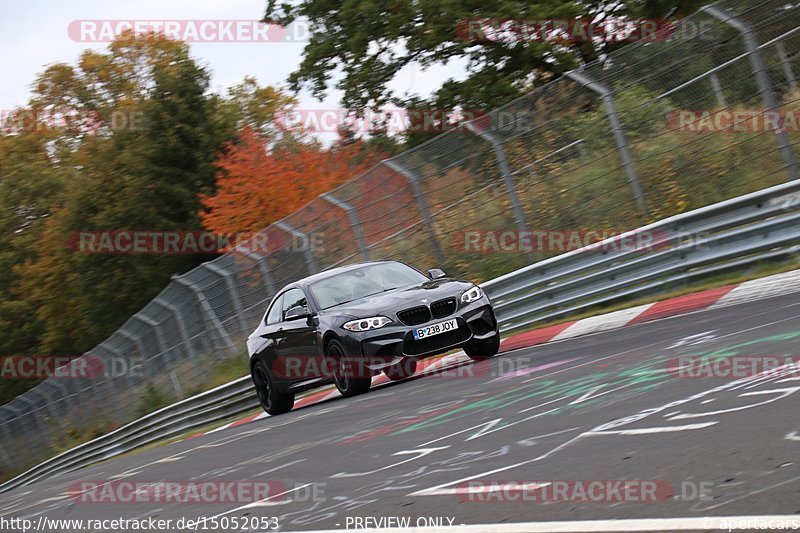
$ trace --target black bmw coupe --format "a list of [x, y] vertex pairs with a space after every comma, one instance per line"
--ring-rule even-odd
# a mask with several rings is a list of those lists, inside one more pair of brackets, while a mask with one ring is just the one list
[[431, 269], [428, 276], [405, 264], [395, 261], [376, 261], [330, 269], [287, 285], [272, 300], [262, 320], [247, 342], [252, 378], [261, 403], [267, 413], [274, 415], [292, 410], [296, 393], [333, 382], [343, 396], [352, 396], [369, 391], [372, 377], [383, 371], [393, 381], [415, 374], [417, 360], [458, 348], [462, 348], [471, 359], [480, 360], [494, 356], [499, 350], [500, 339], [497, 322], [489, 299], [477, 285], [449, 278], [441, 270]]

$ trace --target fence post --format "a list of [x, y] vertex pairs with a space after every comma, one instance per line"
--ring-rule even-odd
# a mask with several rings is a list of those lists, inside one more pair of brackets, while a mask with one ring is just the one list
[[74, 414], [79, 402], [78, 397], [81, 390], [76, 381], [74, 380], [62, 380], [63, 388], [64, 413], [64, 418], [73, 417], [74, 419]]
[[[62, 379], [52, 380], [49, 379], [42, 384], [51, 388], [49, 389], [58, 389], [55, 391], [51, 390], [51, 393], [56, 394], [58, 399], [54, 401], [51, 401], [50, 405], [52, 405], [52, 411], [56, 418], [60, 418], [56, 406], [59, 401], [63, 401], [67, 394], [67, 389]], [[53, 397], [51, 394], [51, 399]]]
[[247, 255], [255, 258], [258, 267], [264, 281], [266, 291], [267, 299], [271, 299], [277, 291], [276, 287], [268, 266], [265, 262], [266, 256], [254, 253], [250, 251]]
[[202, 291], [196, 286], [178, 276], [173, 276], [172, 281], [189, 289], [194, 293], [206, 318], [210, 323], [212, 327], [211, 329], [216, 330], [221, 339], [228, 349], [233, 353], [236, 351], [235, 346], [227, 332], [224, 328], [216, 314], [211, 307]]
[[[121, 361], [124, 361], [126, 366], [123, 377], [111, 376], [106, 376], [106, 381], [109, 391], [115, 399], [114, 406], [114, 415], [117, 420], [125, 418], [126, 414], [120, 413], [130, 408], [126, 401], [122, 400], [115, 379], [120, 379], [124, 385], [123, 389], [126, 393], [132, 391], [136, 384], [136, 378], [133, 373], [133, 361], [130, 357], [126, 358], [124, 354], [118, 349], [113, 347], [107, 340], [96, 347], [93, 351], [103, 350], [110, 353]], [[142, 374], [144, 371], [144, 361], [142, 361]]]
[[268, 266], [265, 262], [266, 256], [250, 252], [250, 256], [255, 258], [262, 276], [268, 298], [271, 298], [277, 291], [276, 287]]
[[365, 261], [369, 261], [370, 259], [369, 251], [362, 231], [362, 227], [358, 216], [353, 206], [346, 202], [337, 198], [329, 193], [323, 193], [319, 197], [338, 207], [346, 211], [350, 219], [357, 242], [362, 256]]
[[471, 121], [465, 124], [466, 129], [482, 138], [490, 143], [495, 153], [509, 198], [511, 202], [517, 228], [521, 235], [527, 231], [527, 224], [525, 215], [518, 195], [516, 189], [510, 167], [508, 163], [502, 143], [493, 135], [486, 131], [482, 131], [477, 129]]
[[6, 407], [16, 410], [19, 423], [28, 445], [26, 449], [27, 456], [32, 459], [38, 459], [36, 452], [41, 449], [37, 445], [41, 443], [42, 433], [40, 422], [34, 411], [33, 406], [31, 401], [23, 395], [17, 397], [12, 401], [16, 403], [21, 403], [25, 405], [24, 411], [8, 405]]
[[[742, 36], [755, 78], [765, 105], [765, 112], [779, 109], [779, 104], [769, 78], [766, 64], [761, 54], [755, 30], [749, 23], [720, 7], [711, 5], [702, 7], [701, 10], [737, 30]], [[781, 129], [776, 129], [775, 133], [784, 161], [787, 165], [790, 178], [794, 180], [799, 178], [796, 158], [791, 146], [791, 142], [786, 132]]]
[[[37, 386], [18, 398], [18, 399], [26, 401], [31, 409], [30, 414], [33, 418], [36, 428], [36, 433], [35, 440], [39, 446], [44, 445], [45, 449], [52, 445], [52, 437], [53, 425], [58, 418], [54, 416], [52, 404]], [[46, 414], [40, 419], [39, 410], [43, 408]], [[35, 408], [36, 405], [41, 405], [39, 409]]]
[[716, 98], [718, 103], [722, 108], [726, 108], [727, 104], [721, 84], [718, 77], [715, 72], [714, 72], [709, 75], [709, 79]]
[[259, 268], [265, 287], [268, 298], [275, 294], [276, 290], [275, 284], [268, 266], [264, 261], [267, 256], [263, 253], [265, 250], [254, 251], [253, 239], [251, 239], [250, 244], [241, 245], [236, 247], [234, 250], [248, 257], [254, 258]]
[[436, 234], [433, 227], [432, 219], [424, 194], [419, 177], [414, 173], [404, 167], [400, 164], [390, 159], [386, 159], [381, 162], [389, 168], [407, 179], [411, 185], [413, 193], [417, 202], [420, 213], [425, 223], [434, 254], [439, 265], [444, 265], [444, 257]]
[[26, 395], [22, 395], [18, 396], [14, 399], [26, 405], [27, 413], [31, 418], [33, 422], [33, 425], [36, 429], [41, 431], [41, 422], [38, 417], [35, 413], [36, 409], [34, 408], [36, 407], [32, 400]]
[[[11, 434], [15, 436], [18, 444], [21, 444], [23, 440], [27, 445], [18, 446], [14, 454], [15, 458], [33, 459], [32, 453], [33, 447], [33, 443], [23, 421], [22, 414], [19, 408], [12, 406], [10, 403], [2, 407], [12, 415], [5, 420], [4, 425], [15, 423], [21, 429], [17, 432], [13, 431], [13, 426], [11, 431], [6, 430], [6, 434]], [[24, 464], [25, 461], [18, 461]]]
[[200, 266], [221, 277], [227, 285], [231, 300], [240, 325], [241, 330], [244, 335], [248, 335], [250, 333], [248, 325], [244, 315], [244, 310], [242, 306], [237, 288], [232, 279], [233, 273], [224, 268], [218, 266], [212, 262], [207, 262]]
[[149, 359], [148, 355], [141, 340], [141, 337], [134, 335], [127, 331], [123, 325], [117, 332], [120, 336], [125, 338], [132, 342], [137, 348], [142, 358], [142, 364], [145, 365]]
[[[15, 469], [17, 465], [12, 458], [13, 456], [6, 452], [4, 448], [0, 445], [0, 456], [2, 456], [4, 462], [8, 467], [10, 469]], [[2, 442], [11, 442], [10, 439], [9, 433], [6, 426], [7, 419], [3, 419], [0, 423], [0, 431], [3, 435]]]
[[646, 215], [647, 211], [643, 190], [633, 165], [633, 161], [615, 103], [612, 90], [603, 84], [596, 81], [584, 74], [576, 71], [569, 71], [565, 75], [578, 83], [599, 94], [603, 100], [611, 127], [623, 164], [626, 174], [628, 183], [632, 191], [637, 206], [641, 214]]
[[[99, 346], [83, 355], [82, 358], [90, 357], [100, 360], [103, 364], [103, 374], [95, 379], [102, 379], [104, 385], [105, 385], [110, 402], [109, 404], [113, 409], [112, 416], [116, 417], [120, 407], [117, 404], [118, 394], [116, 386], [114, 382], [114, 377], [113, 373], [115, 369], [114, 367], [108, 368], [105, 360], [95, 353], [98, 349]], [[98, 386], [100, 385], [96, 382], [90, 386]]]
[[186, 348], [187, 354], [193, 359], [197, 359], [197, 355], [191, 344], [191, 343], [183, 316], [178, 307], [165, 301], [161, 297], [157, 297], [151, 302], [169, 311], [174, 317], [179, 330], [179, 334]]
[[306, 233], [299, 231], [283, 221], [279, 221], [274, 223], [275, 226], [289, 234], [302, 239], [305, 239], [306, 247], [304, 254], [310, 275], [319, 272], [318, 266], [311, 250], [311, 241]]
[[781, 62], [784, 73], [791, 89], [794, 90], [798, 88], [798, 84], [795, 77], [787, 54], [784, 46], [782, 42], [776, 43], [776, 48], [779, 59]]
[[[167, 344], [164, 339], [164, 335], [161, 329], [161, 325], [151, 318], [143, 315], [141, 313], [137, 313], [130, 318], [138, 321], [147, 326], [155, 333], [159, 349], [163, 355], [163, 359], [161, 363], [165, 369], [168, 369], [175, 366], [177, 360], [173, 358], [171, 353], [167, 348]], [[175, 395], [179, 400], [183, 397], [182, 393], [177, 386], [176, 388], [173, 380], [173, 387], [175, 390]], [[167, 364], [171, 362], [171, 366]]]
[[158, 345], [161, 351], [164, 355], [165, 362], [174, 362], [172, 355], [168, 352], [165, 340], [159, 324], [151, 318], [139, 312], [134, 314], [131, 318], [139, 321], [152, 329], [155, 334]]
[[[120, 350], [116, 348], [107, 340], [97, 346], [94, 350], [96, 351], [102, 349], [111, 353], [122, 361], [126, 361], [126, 365], [128, 365], [127, 372], [125, 373], [126, 377], [124, 380], [129, 386], [133, 386], [136, 382], [135, 377], [132, 371], [133, 363], [130, 357], [126, 358], [124, 353]], [[144, 355], [142, 352], [142, 365], [144, 365]]]
[[29, 396], [33, 396], [35, 395], [41, 400], [45, 407], [47, 413], [50, 419], [55, 423], [58, 419], [57, 413], [54, 410], [53, 404], [44, 393], [43, 391], [39, 390], [39, 385], [29, 391]]

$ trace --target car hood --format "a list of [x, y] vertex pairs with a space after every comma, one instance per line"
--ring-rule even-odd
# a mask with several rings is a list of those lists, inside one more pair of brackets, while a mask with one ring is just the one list
[[356, 318], [363, 318], [383, 314], [391, 314], [401, 310], [421, 305], [428, 305], [435, 301], [452, 296], [457, 298], [466, 290], [473, 286], [472, 282], [445, 278], [425, 282], [414, 287], [377, 294], [333, 307], [322, 311], [319, 315], [347, 315]]

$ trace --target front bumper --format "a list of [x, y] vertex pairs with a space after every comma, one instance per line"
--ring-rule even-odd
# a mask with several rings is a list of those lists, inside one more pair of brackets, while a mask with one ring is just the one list
[[[343, 338], [350, 354], [361, 354], [365, 359], [365, 365], [370, 368], [376, 370], [390, 366], [407, 357], [422, 358], [446, 352], [459, 347], [473, 340], [486, 340], [498, 334], [496, 317], [488, 300], [485, 297], [469, 304], [464, 304], [451, 315], [431, 320], [426, 323], [410, 326], [395, 322], [375, 331], [348, 335]], [[458, 329], [417, 341], [413, 337], [412, 330], [454, 318], [458, 321]]]

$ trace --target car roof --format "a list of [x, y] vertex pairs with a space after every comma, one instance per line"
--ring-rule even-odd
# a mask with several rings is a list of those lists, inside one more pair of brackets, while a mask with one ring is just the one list
[[358, 269], [367, 265], [385, 263], [403, 263], [399, 261], [389, 260], [377, 260], [375, 261], [371, 261], [352, 264], [328, 269], [291, 283], [286, 285], [280, 292], [293, 287], [306, 287], [311, 284], [328, 278], [335, 275], [346, 272]]

